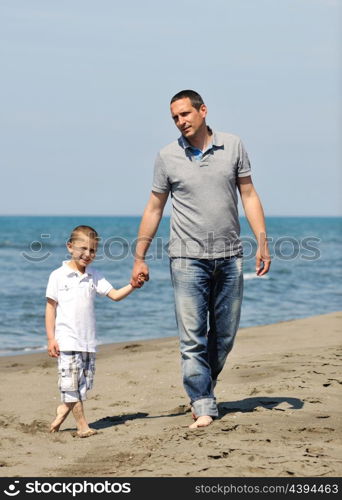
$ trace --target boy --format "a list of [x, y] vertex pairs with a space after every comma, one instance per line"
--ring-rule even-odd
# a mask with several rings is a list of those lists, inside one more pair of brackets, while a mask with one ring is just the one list
[[[99, 239], [97, 232], [89, 226], [80, 225], [74, 229], [67, 244], [67, 248], [71, 256], [70, 261], [64, 261], [62, 266], [55, 270], [50, 275], [46, 292], [47, 301], [45, 318], [49, 357], [58, 357], [59, 388], [61, 392], [61, 403], [57, 409], [57, 415], [50, 427], [50, 432], [56, 432], [72, 410], [77, 426], [77, 435], [83, 439], [97, 433], [89, 427], [84, 415], [83, 402], [86, 398], [86, 392], [92, 388], [95, 369], [96, 336], [95, 327], [94, 300], [97, 292], [100, 296], [106, 296], [113, 300], [118, 301], [126, 297], [136, 288], [131, 283], [117, 290], [98, 272], [90, 265], [95, 258]], [[144, 279], [141, 275], [139, 285], [143, 284]]]

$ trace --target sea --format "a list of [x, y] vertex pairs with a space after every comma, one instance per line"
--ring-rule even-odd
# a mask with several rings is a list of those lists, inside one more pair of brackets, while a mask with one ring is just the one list
[[[4, 356], [44, 351], [46, 347], [46, 337], [44, 324], [45, 294], [49, 274], [69, 258], [65, 244], [73, 227], [82, 224], [93, 226], [101, 237], [95, 265], [117, 289], [129, 283], [140, 216], [0, 216], [0, 355]], [[244, 295], [240, 327], [270, 324], [342, 310], [342, 217], [267, 217], [266, 221], [272, 260], [271, 271], [264, 277], [257, 277], [255, 273], [255, 241], [246, 219], [242, 217], [240, 221], [242, 242], [244, 250]], [[150, 281], [121, 302], [114, 302], [106, 298], [96, 298], [97, 335], [99, 344], [177, 336], [174, 308], [173, 292], [170, 279], [167, 246], [169, 235], [170, 217], [164, 216], [149, 251]]]

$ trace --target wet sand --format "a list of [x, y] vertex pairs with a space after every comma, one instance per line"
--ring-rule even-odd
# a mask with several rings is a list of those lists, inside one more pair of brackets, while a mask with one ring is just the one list
[[240, 330], [233, 350], [219, 379], [216, 391], [220, 415], [209, 428], [192, 430], [187, 427], [192, 421], [187, 397], [182, 386], [178, 340], [171, 338], [99, 346], [94, 387], [85, 403], [86, 416], [92, 428], [98, 430], [98, 434], [86, 439], [75, 437], [75, 426], [72, 416], [68, 417], [58, 433], [50, 434], [48, 430], [59, 401], [55, 360], [43, 353], [0, 358], [1, 387], [0, 392], [0, 477], [131, 477], [135, 476], [164, 477], [172, 476], [225, 477], [340, 477], [342, 472], [341, 404], [341, 339], [342, 311], [331, 314]]

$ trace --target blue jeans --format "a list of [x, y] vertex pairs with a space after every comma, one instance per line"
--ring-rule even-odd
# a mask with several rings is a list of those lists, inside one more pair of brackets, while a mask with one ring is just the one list
[[214, 390], [218, 375], [222, 370], [228, 354], [231, 350], [239, 324], [243, 290], [242, 255], [210, 260], [206, 259], [170, 258], [171, 278], [174, 290], [176, 319], [179, 331], [182, 362], [183, 383], [190, 400], [194, 412], [197, 417], [205, 415], [216, 417], [218, 413]]

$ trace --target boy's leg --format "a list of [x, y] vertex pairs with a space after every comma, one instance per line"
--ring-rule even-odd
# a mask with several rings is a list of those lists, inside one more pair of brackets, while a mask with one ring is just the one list
[[50, 427], [50, 432], [55, 433], [53, 432], [58, 432], [61, 425], [65, 420], [69, 414], [72, 408], [71, 408], [70, 404], [63, 403], [57, 407], [56, 416]]
[[77, 425], [77, 435], [83, 438], [88, 437], [97, 433], [98, 432], [90, 428], [85, 417], [83, 403], [86, 399], [87, 390], [92, 389], [95, 370], [95, 353], [85, 352], [80, 352], [79, 355], [80, 371], [78, 380], [79, 400], [74, 406], [72, 411]]
[[97, 433], [98, 432], [90, 428], [87, 422], [84, 413], [83, 401], [79, 401], [73, 405], [72, 411], [76, 422], [77, 428], [77, 435], [82, 438], [88, 437]]
[[67, 417], [71, 410], [73, 414], [76, 422], [77, 430], [77, 435], [80, 437], [88, 437], [91, 435], [96, 434], [96, 431], [90, 429], [86, 420], [84, 413], [83, 401], [78, 401], [71, 403], [62, 403], [57, 409], [57, 414], [56, 418], [52, 423], [50, 428], [50, 432], [58, 432], [60, 426], [64, 421]]
[[77, 435], [80, 437], [89, 437], [97, 432], [90, 429], [84, 415], [83, 402], [86, 398], [86, 391], [92, 388], [93, 380], [95, 369], [95, 353], [67, 351], [69, 352], [61, 352], [58, 359], [59, 375], [59, 385], [61, 392], [62, 403], [57, 410], [57, 417], [50, 427], [56, 429], [51, 432], [57, 432], [61, 424], [66, 418], [70, 411], [72, 411], [77, 425]]
[[86, 420], [84, 413], [83, 402], [79, 401], [74, 403], [62, 403], [57, 409], [57, 414], [56, 418], [52, 423], [50, 427], [50, 432], [58, 432], [60, 426], [65, 420], [70, 412], [72, 411], [76, 422], [77, 428], [77, 432], [78, 436], [83, 437], [88, 437], [91, 435], [96, 434], [96, 431], [90, 429]]
[[65, 375], [68, 373], [73, 357], [71, 352], [61, 352], [57, 360], [58, 364], [58, 385], [61, 392], [61, 399], [62, 403], [57, 407], [56, 413], [56, 417], [53, 421], [50, 426], [50, 433], [58, 432], [62, 423], [64, 422], [72, 409], [72, 405], [71, 405], [66, 402], [64, 389], [66, 389], [66, 380], [69, 380], [70, 385], [70, 376], [69, 378]]

